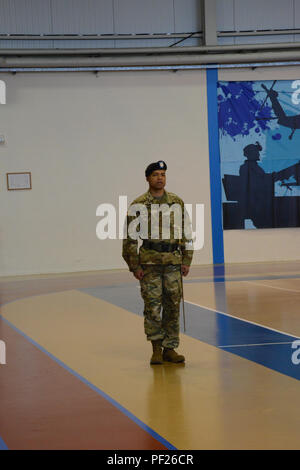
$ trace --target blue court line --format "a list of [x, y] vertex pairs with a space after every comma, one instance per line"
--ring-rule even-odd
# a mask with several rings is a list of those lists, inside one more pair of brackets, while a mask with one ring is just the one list
[[[75, 371], [69, 367], [63, 362], [56, 357], [45, 349], [39, 344], [15, 326], [0, 314], [0, 319], [6, 323], [13, 329], [41, 351], [78, 379], [93, 390], [104, 398], [115, 407], [133, 421], [141, 428], [148, 433], [154, 438], [168, 449], [171, 450], [177, 450], [177, 448], [175, 447], [165, 439], [144, 423], [140, 420], [128, 410], [100, 389], [94, 385]], [[1, 439], [0, 444], [1, 446]]]
[[222, 201], [221, 184], [220, 161], [219, 138], [218, 115], [217, 90], [218, 74], [218, 68], [213, 69], [208, 69], [206, 73], [207, 87], [207, 106], [208, 126], [209, 148], [210, 176], [211, 217], [212, 229], [213, 261], [213, 265], [224, 264], [223, 224], [222, 226]]
[[[295, 336], [288, 334], [238, 318], [226, 314], [227, 307], [223, 284], [217, 283], [215, 287], [218, 301], [218, 310], [213, 310], [185, 301], [186, 319], [186, 330], [185, 334], [196, 339], [269, 368], [299, 380], [300, 376], [300, 366], [294, 365], [291, 359], [293, 351], [290, 344], [299, 338]], [[98, 298], [143, 317], [143, 301], [137, 286], [124, 286], [89, 288], [79, 289], [80, 291]], [[267, 347], [262, 349], [258, 344], [265, 343]], [[241, 344], [246, 346], [239, 347]]]
[[2, 439], [0, 435], [0, 450], [9, 450], [3, 439]]
[[291, 344], [281, 343], [283, 344], [269, 345], [263, 348], [263, 354], [261, 350], [262, 346], [256, 346], [246, 347], [246, 346], [230, 348], [226, 348], [226, 351], [233, 353], [239, 356], [259, 364], [283, 374], [291, 377], [300, 380], [300, 365], [296, 365], [292, 363], [292, 354], [296, 351], [291, 348]]

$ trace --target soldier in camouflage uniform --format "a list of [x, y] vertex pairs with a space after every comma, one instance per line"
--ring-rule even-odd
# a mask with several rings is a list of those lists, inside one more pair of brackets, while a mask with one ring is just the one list
[[[141, 294], [144, 301], [144, 326], [147, 339], [152, 342], [153, 352], [150, 364], [162, 364], [164, 360], [176, 363], [185, 361], [184, 356], [180, 355], [174, 350], [179, 344], [179, 325], [180, 303], [182, 295], [182, 277], [188, 274], [193, 254], [193, 248], [191, 238], [191, 225], [182, 200], [176, 195], [165, 190], [167, 165], [162, 161], [148, 165], [145, 174], [150, 187], [147, 192], [133, 201], [128, 210], [126, 235], [123, 241], [123, 257], [128, 265], [129, 269], [140, 282]], [[169, 213], [169, 218], [164, 218], [163, 211], [160, 215], [161, 207]], [[138, 238], [143, 239], [143, 243], [138, 253]], [[136, 230], [139, 226], [139, 233], [134, 236], [132, 225]], [[187, 225], [189, 229], [189, 235], [187, 239]]]

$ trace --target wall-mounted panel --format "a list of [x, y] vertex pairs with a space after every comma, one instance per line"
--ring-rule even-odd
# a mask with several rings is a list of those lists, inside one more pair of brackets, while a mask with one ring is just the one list
[[50, 0], [0, 0], [0, 32], [7, 34], [42, 34], [40, 33], [48, 34], [52, 32], [51, 27], [51, 7]]
[[84, 2], [81, 0], [52, 0], [53, 32], [56, 33], [72, 34], [70, 33], [83, 34], [105, 34], [113, 32], [113, 7], [112, 0], [84, 0]]
[[51, 40], [0, 40], [0, 48], [3, 49], [49, 49], [53, 48], [53, 41]]
[[[186, 39], [175, 46], [173, 47], [191, 47], [200, 46], [204, 43], [203, 42], [202, 38], [188, 38], [190, 39]], [[177, 42], [178, 40], [174, 41]]]
[[173, 32], [187, 32], [202, 31], [202, 12], [201, 7], [202, 3], [198, 0], [184, 0], [186, 1], [178, 0], [174, 0], [175, 31]]
[[284, 2], [281, 0], [250, 0], [239, 0], [234, 2], [235, 29], [239, 31], [248, 30], [277, 29], [294, 28], [294, 0], [285, 0]]
[[115, 43], [115, 47], [118, 48], [136, 48], [157, 47], [168, 47], [176, 41], [176, 39], [126, 39], [122, 40], [116, 40]]
[[145, 0], [114, 0], [114, 7], [115, 29], [115, 33], [151, 33], [174, 32], [174, 15], [173, 0], [151, 0], [153, 1]]
[[[0, 0], [0, 33], [13, 34], [102, 34], [174, 33], [189, 33], [203, 30], [203, 2], [197, 0], [55, 0]], [[251, 0], [216, 0], [216, 18], [218, 31], [238, 31], [300, 28], [300, 0]], [[0, 39], [0, 47], [11, 48], [71, 48], [156, 47], [167, 47], [177, 42], [178, 38], [154, 39], [115, 40], [109, 38], [102, 40], [87, 39], [75, 40], [68, 38], [64, 40], [40, 40], [22, 39], [12, 40]], [[235, 44], [293, 42], [298, 40], [298, 36], [281, 35], [267, 36], [259, 36], [218, 38], [218, 44]], [[203, 41], [201, 37], [181, 41], [178, 47], [202, 45]]]
[[294, 42], [294, 35], [265, 35], [259, 36], [261, 35], [257, 36], [237, 36], [235, 39], [235, 44], [256, 44], [275, 43], [290, 42]]
[[[93, 49], [98, 48], [114, 48], [115, 46], [115, 41], [113, 40], [87, 40], [89, 39], [81, 40], [73, 40], [69, 39], [71, 40], [54, 40], [53, 42], [53, 46], [54, 48], [69, 49], [80, 49], [89, 48]], [[43, 41], [46, 42], [48, 41]]]
[[191, 47], [200, 46], [202, 42], [201, 38], [192, 38], [186, 39], [178, 44], [173, 45], [182, 39], [176, 38], [172, 38], [168, 39], [142, 39], [120, 40], [115, 40], [115, 48], [137, 48], [144, 47], [142, 48], [149, 47], [169, 47], [173, 46], [177, 48], [187, 46]]
[[216, 13], [217, 31], [234, 31], [235, 27], [234, 22], [234, 0], [217, 0], [216, 5]]
[[294, 27], [296, 28], [300, 28], [300, 0], [294, 0]]
[[218, 45], [234, 45], [235, 43], [235, 38], [233, 37], [218, 37]]

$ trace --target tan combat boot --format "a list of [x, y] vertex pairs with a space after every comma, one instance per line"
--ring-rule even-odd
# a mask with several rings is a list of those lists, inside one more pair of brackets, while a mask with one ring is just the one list
[[164, 348], [163, 353], [163, 360], [169, 362], [176, 363], [180, 363], [185, 361], [185, 357], [182, 355], [180, 355], [173, 349]]
[[150, 364], [163, 364], [162, 349], [162, 342], [161, 340], [157, 340], [155, 341], [151, 341], [153, 350], [153, 353], [150, 362]]

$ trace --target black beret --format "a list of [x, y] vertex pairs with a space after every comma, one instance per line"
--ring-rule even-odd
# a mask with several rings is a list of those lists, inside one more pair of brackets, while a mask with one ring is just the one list
[[159, 162], [149, 164], [145, 171], [145, 176], [148, 177], [153, 171], [158, 170], [167, 170], [167, 166], [165, 162], [163, 161], [157, 161]]

